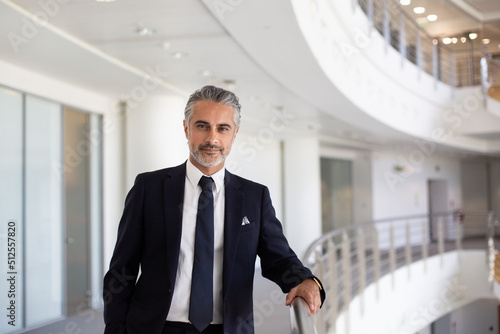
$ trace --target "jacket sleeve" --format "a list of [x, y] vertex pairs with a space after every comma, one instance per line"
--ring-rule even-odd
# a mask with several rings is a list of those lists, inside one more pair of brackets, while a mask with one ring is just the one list
[[104, 309], [104, 319], [106, 326], [105, 333], [114, 333], [118, 334], [126, 333], [125, 326], [130, 301], [134, 291], [142, 255], [143, 243], [143, 216], [144, 184], [143, 179], [140, 174], [136, 179], [134, 185], [126, 197], [124, 211], [119, 225], [117, 241], [111, 261], [109, 269], [104, 278], [103, 287]]
[[[261, 223], [258, 250], [258, 254], [261, 260], [262, 275], [278, 284], [284, 293], [288, 293], [293, 288], [298, 285], [304, 280], [310, 278], [316, 278], [309, 269], [304, 266], [290, 247], [284, 235], [280, 221], [276, 218], [275, 211], [272, 205], [268, 188], [264, 186], [263, 191], [261, 209]], [[324, 289], [320, 289], [321, 299], [323, 304], [325, 297]]]

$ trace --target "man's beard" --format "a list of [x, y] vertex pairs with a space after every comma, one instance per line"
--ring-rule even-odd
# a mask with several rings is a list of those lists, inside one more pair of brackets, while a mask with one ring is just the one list
[[[197, 162], [201, 165], [205, 167], [213, 167], [217, 166], [223, 162], [224, 162], [227, 157], [229, 154], [229, 152], [225, 155], [222, 147], [214, 145], [207, 144], [205, 145], [200, 145], [196, 150], [194, 147], [190, 146], [190, 151], [191, 155], [195, 160]], [[207, 149], [219, 149], [220, 153], [219, 157], [214, 161], [208, 161], [204, 156], [202, 152], [202, 150]]]

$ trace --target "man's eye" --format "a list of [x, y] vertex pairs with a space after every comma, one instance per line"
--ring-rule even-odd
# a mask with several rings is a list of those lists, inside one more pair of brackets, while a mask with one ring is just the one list
[[222, 132], [229, 131], [229, 127], [220, 127], [219, 130], [220, 131]]
[[203, 124], [199, 124], [196, 126], [200, 129], [204, 129], [208, 128], [207, 125]]

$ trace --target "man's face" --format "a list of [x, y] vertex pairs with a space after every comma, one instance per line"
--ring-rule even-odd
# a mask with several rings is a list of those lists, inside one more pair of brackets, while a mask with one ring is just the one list
[[188, 125], [184, 120], [184, 128], [191, 155], [190, 160], [196, 166], [203, 172], [208, 175], [212, 174], [222, 168], [224, 161], [229, 154], [235, 137], [238, 131], [234, 122], [234, 110], [232, 106], [207, 100], [203, 100], [195, 103], [193, 110], [193, 114]]

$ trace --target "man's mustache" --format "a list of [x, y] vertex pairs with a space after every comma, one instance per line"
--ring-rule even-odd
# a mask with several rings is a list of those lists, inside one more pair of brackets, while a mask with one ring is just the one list
[[208, 144], [204, 144], [206, 145], [201, 145], [197, 148], [200, 150], [209, 149], [217, 149], [222, 151], [223, 148], [220, 146]]

